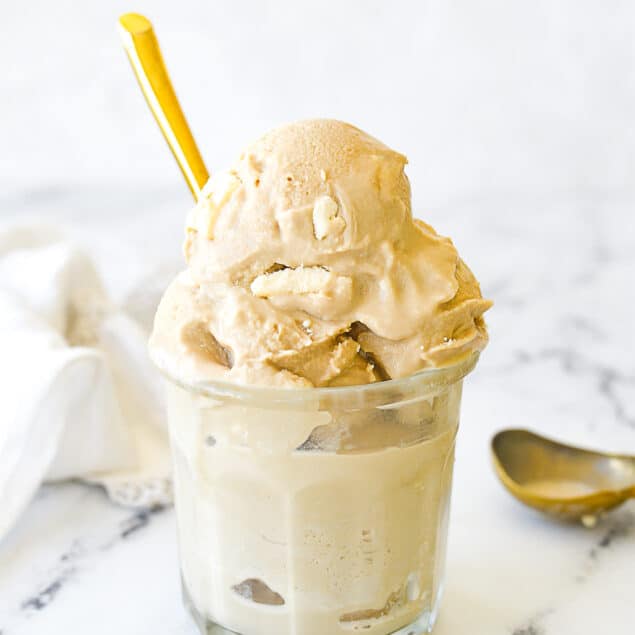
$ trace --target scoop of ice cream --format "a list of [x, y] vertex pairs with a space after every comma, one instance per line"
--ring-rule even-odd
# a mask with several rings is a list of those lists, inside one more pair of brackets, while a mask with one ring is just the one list
[[406, 158], [353, 126], [334, 120], [310, 120], [287, 125], [269, 132], [245, 150], [231, 169], [214, 175], [205, 187], [200, 201], [188, 216], [184, 249], [188, 267], [169, 287], [157, 312], [150, 350], [156, 363], [187, 381], [219, 379], [252, 384], [322, 386], [366, 383], [410, 374], [424, 368], [446, 365], [486, 346], [487, 336], [482, 314], [492, 304], [482, 298], [476, 279], [460, 258], [450, 240], [438, 235], [431, 227], [412, 217], [409, 183], [404, 171]]

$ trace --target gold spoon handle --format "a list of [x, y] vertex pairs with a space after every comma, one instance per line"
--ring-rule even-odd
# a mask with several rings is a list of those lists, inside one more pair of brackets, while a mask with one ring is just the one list
[[180, 168], [195, 199], [199, 198], [201, 189], [208, 179], [209, 175], [176, 96], [163, 60], [157, 39], [150, 21], [141, 15], [130, 13], [119, 17], [119, 29], [123, 44], [146, 100]]

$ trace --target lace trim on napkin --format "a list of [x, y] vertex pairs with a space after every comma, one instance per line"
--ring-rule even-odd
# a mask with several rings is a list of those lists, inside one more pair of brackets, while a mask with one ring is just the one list
[[124, 480], [110, 479], [112, 480], [82, 479], [88, 482], [103, 486], [112, 501], [125, 507], [150, 507], [171, 505], [173, 501], [173, 486], [170, 478], [147, 478], [149, 479]]

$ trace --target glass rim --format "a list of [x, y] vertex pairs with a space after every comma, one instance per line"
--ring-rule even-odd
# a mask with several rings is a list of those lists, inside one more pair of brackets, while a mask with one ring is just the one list
[[326, 403], [350, 401], [352, 405], [356, 403], [363, 403], [365, 407], [405, 401], [423, 395], [431, 395], [463, 379], [475, 366], [479, 358], [479, 351], [474, 351], [450, 365], [425, 369], [405, 377], [364, 384], [345, 386], [321, 387], [271, 387], [263, 385], [234, 383], [229, 381], [207, 380], [196, 382], [190, 382], [180, 379], [161, 367], [158, 368], [167, 380], [188, 392], [213, 399], [238, 401], [244, 404], [252, 404], [283, 405], [290, 406], [312, 402]]

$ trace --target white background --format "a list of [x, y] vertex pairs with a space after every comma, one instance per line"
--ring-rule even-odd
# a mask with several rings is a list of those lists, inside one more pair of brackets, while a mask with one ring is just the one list
[[541, 0], [325, 1], [299, 1], [159, 0], [115, 1], [31, 0], [24, 2], [3, 0], [1, 8], [0, 71], [2, 79], [0, 169], [2, 191], [105, 183], [179, 187], [179, 177], [145, 108], [117, 40], [116, 19], [120, 12], [136, 10], [153, 18], [179, 96], [211, 170], [226, 165], [243, 145], [268, 128], [292, 119], [327, 116], [348, 120], [408, 155], [418, 210], [467, 197], [561, 190], [632, 188], [635, 169], [635, 5], [627, 0]]

